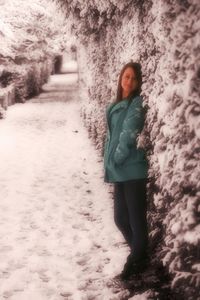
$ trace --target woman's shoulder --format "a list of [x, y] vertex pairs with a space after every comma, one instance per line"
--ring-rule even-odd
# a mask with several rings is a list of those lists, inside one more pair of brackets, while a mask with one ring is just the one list
[[132, 101], [136, 101], [135, 102], [139, 101], [143, 101], [143, 96], [141, 95], [137, 95], [132, 97]]
[[[143, 96], [141, 95], [135, 95], [137, 96], [133, 96], [130, 100], [131, 100], [130, 106], [137, 104], [141, 104], [143, 101]], [[115, 105], [120, 104], [119, 102], [113, 101], [111, 102], [109, 102], [106, 106], [106, 111], [111, 107]]]
[[130, 108], [137, 106], [143, 106], [143, 97], [140, 95], [136, 95], [138, 96], [135, 96], [131, 99]]
[[112, 106], [117, 102], [111, 102], [107, 104], [106, 107], [106, 111]]

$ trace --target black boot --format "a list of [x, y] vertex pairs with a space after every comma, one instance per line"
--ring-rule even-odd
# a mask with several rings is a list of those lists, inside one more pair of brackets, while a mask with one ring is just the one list
[[133, 255], [130, 254], [127, 258], [127, 260], [121, 273], [120, 274], [120, 279], [124, 280], [128, 280], [131, 276], [131, 275], [135, 275], [140, 274], [146, 270], [149, 264], [149, 259], [148, 257], [142, 258], [144, 259], [136, 260], [134, 259]]
[[133, 257], [131, 253], [130, 253], [127, 258], [126, 263], [125, 263], [122, 271], [119, 275], [120, 279], [125, 279], [129, 277], [132, 273], [133, 259]]

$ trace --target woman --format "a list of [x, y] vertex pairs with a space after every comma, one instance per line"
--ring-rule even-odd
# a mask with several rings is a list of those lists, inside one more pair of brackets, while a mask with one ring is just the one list
[[142, 79], [141, 67], [139, 63], [133, 62], [128, 62], [122, 69], [119, 77], [116, 101], [108, 105], [106, 112], [107, 124], [108, 130], [104, 150], [104, 166], [105, 172], [104, 181], [114, 183], [114, 219], [115, 223], [123, 235], [130, 248], [130, 253], [127, 258], [126, 262], [122, 271], [118, 276], [122, 279], [128, 279], [132, 274], [136, 274], [144, 271], [148, 264], [148, 236], [147, 219], [146, 215], [147, 211], [146, 188], [148, 172], [148, 163], [144, 149], [137, 147], [137, 135], [142, 131], [144, 123], [144, 109], [142, 105], [142, 96], [140, 96], [141, 91]]

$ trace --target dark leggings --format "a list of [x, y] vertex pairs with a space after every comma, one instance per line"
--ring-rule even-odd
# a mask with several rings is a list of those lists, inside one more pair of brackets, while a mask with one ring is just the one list
[[147, 212], [147, 206], [146, 187], [147, 179], [146, 178], [142, 179], [135, 179], [122, 182], [114, 182], [114, 220], [116, 225], [123, 235], [126, 241], [130, 248], [134, 258], [138, 260], [145, 258], [147, 254], [148, 240]]

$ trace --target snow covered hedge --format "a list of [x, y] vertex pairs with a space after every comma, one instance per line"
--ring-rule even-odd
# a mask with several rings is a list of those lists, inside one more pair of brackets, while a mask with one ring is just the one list
[[73, 31], [78, 39], [77, 45], [79, 69], [79, 81], [82, 91], [80, 97], [84, 123], [94, 141], [97, 148], [103, 153], [103, 147], [105, 135], [105, 107], [107, 103], [113, 101], [116, 95], [118, 75], [123, 65], [131, 60], [141, 62], [143, 71], [143, 89], [142, 93], [147, 110], [144, 132], [150, 165], [149, 174], [150, 179], [149, 194], [149, 219], [151, 242], [156, 248], [155, 256], [165, 264], [173, 276], [172, 287], [182, 294], [184, 299], [196, 299], [198, 291], [199, 281], [200, 212], [200, 162], [199, 158], [200, 150], [200, 120], [199, 87], [200, 69], [198, 63], [200, 56], [198, 35], [200, 24], [200, 11], [198, 1], [194, 0], [182, 1], [176, 0], [142, 1], [92, 0], [88, 1], [80, 0], [59, 0], [61, 4]]
[[2, 0], [0, 3], [0, 36], [1, 40], [0, 59], [0, 63], [4, 70], [0, 77], [0, 87], [3, 93], [5, 88], [14, 82], [16, 94], [16, 102], [25, 102], [26, 99], [38, 93], [42, 84], [46, 81], [54, 69], [54, 65], [55, 57], [61, 54], [64, 50], [67, 51], [67, 45], [69, 37], [66, 19], [64, 14], [58, 9], [58, 5], [54, 1], [50, 2], [46, 0], [37, 0], [32, 2], [24, 0]]
[[6, 58], [19, 64], [20, 62], [38, 60], [43, 59], [48, 56], [55, 55], [65, 48], [67, 39], [66, 30], [66, 21], [63, 13], [61, 13], [54, 1], [50, 2], [46, 0], [37, 0], [33, 2], [22, 0], [6, 0], [0, 2], [0, 23], [1, 45], [1, 49], [0, 54], [1, 62], [5, 62]]

